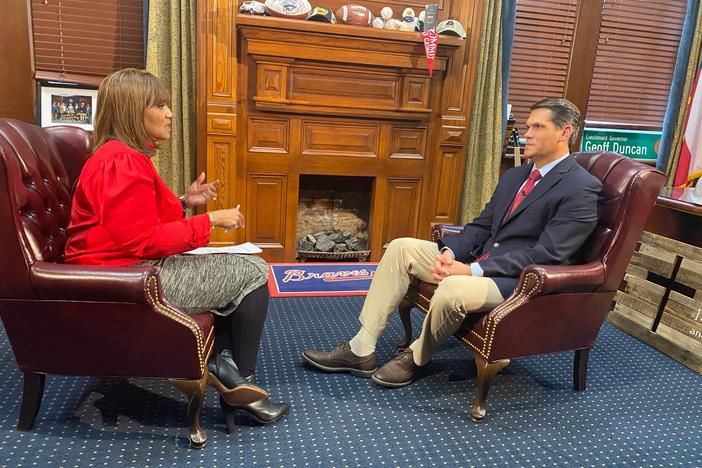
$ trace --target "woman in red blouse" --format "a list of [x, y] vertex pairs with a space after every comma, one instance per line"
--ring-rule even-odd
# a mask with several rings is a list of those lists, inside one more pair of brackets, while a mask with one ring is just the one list
[[225, 254], [205, 255], [181, 255], [185, 252], [208, 244], [211, 230], [218, 227], [227, 230], [244, 227], [244, 217], [237, 207], [186, 217], [185, 209], [203, 205], [216, 197], [217, 182], [205, 183], [204, 173], [189, 187], [185, 195], [179, 198], [166, 185], [156, 171], [151, 159], [162, 142], [170, 138], [172, 114], [168, 106], [169, 93], [156, 77], [144, 70], [126, 69], [114, 73], [103, 80], [99, 89], [93, 138], [95, 150], [82, 169], [75, 191], [65, 253], [66, 263], [119, 266], [132, 265], [151, 265], [158, 269], [162, 290], [170, 302], [186, 313], [212, 312], [215, 316], [215, 348], [208, 364], [209, 373], [208, 382], [221, 393], [220, 399], [229, 426], [235, 412], [244, 412], [260, 423], [273, 423], [288, 412], [289, 404], [270, 401], [266, 392], [255, 385], [255, 367], [268, 305], [267, 275], [269, 266], [257, 256]]

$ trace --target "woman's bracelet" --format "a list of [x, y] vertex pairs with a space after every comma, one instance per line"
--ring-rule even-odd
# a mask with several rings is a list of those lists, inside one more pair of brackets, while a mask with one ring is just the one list
[[214, 219], [212, 212], [207, 212], [210, 223], [211, 230], [215, 228], [215, 224]]

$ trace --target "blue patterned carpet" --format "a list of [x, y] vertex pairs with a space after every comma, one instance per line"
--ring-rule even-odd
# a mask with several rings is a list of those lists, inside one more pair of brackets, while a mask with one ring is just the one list
[[[214, 391], [209, 389], [202, 422], [209, 435], [208, 446], [202, 452], [188, 449], [184, 397], [165, 381], [48, 377], [44, 400], [33, 431], [25, 433], [15, 431], [22, 381], [3, 330], [0, 334], [0, 395], [0, 466], [201, 466], [594, 466], [702, 466], [702, 440], [700, 436], [702, 377], [615, 328], [605, 325], [591, 354], [587, 392], [572, 392], [572, 353], [517, 359], [496, 378], [490, 393], [488, 416], [482, 426], [471, 423], [467, 417], [475, 387], [467, 350], [452, 339], [434, 357], [430, 374], [404, 389], [386, 390], [366, 380], [345, 375], [323, 374], [302, 366], [299, 355], [303, 347], [329, 347], [355, 334], [362, 297], [272, 299], [258, 372], [260, 383], [276, 397], [293, 403], [290, 416], [269, 428], [240, 426], [236, 434], [226, 434]], [[393, 354], [393, 342], [401, 336], [399, 320], [394, 320], [379, 345], [379, 358], [383, 362]], [[422, 317], [415, 311], [416, 331]]]

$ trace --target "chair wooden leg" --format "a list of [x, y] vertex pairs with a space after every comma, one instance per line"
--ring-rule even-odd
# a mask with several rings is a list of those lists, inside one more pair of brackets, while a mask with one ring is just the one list
[[206, 445], [207, 435], [200, 425], [200, 418], [204, 400], [207, 377], [208, 373], [206, 372], [200, 380], [171, 380], [171, 382], [183, 392], [188, 398], [188, 423], [189, 427], [191, 448], [198, 449], [202, 449]]
[[573, 381], [573, 386], [575, 391], [582, 391], [586, 390], [587, 368], [590, 348], [586, 348], [584, 349], [576, 350], [574, 356]]
[[23, 372], [23, 389], [21, 406], [19, 418], [17, 426], [18, 430], [26, 431], [32, 428], [38, 414], [43, 395], [45, 380], [45, 374], [28, 372]]
[[471, 410], [471, 420], [477, 423], [482, 422], [486, 414], [486, 400], [490, 384], [493, 378], [505, 367], [510, 363], [509, 359], [500, 360], [492, 362], [489, 362], [478, 354], [474, 354], [478, 380], [477, 384], [476, 397]]
[[412, 341], [412, 326], [410, 314], [412, 306], [413, 305], [403, 299], [399, 307], [399, 314], [403, 327], [405, 334], [403, 341], [397, 343], [397, 348], [402, 349], [408, 348]]

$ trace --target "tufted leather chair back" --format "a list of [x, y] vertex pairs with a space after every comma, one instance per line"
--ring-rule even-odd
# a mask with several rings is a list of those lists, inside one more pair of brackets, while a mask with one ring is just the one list
[[581, 250], [580, 255], [584, 262], [600, 259], [605, 266], [605, 281], [595, 292], [615, 291], [620, 283], [656, 198], [664, 182], [664, 175], [652, 167], [648, 168], [643, 164], [621, 155], [608, 152], [584, 152], [574, 154], [578, 163], [603, 183], [603, 201], [598, 224], [590, 237]]
[[90, 137], [87, 131], [74, 127], [52, 127], [44, 129], [21, 121], [2, 118], [0, 122], [0, 256], [3, 260], [0, 264], [0, 298], [35, 298], [29, 282], [29, 268], [35, 261], [62, 262], [67, 228], [70, 218], [72, 188], [80, 173], [80, 169], [90, 153]]

